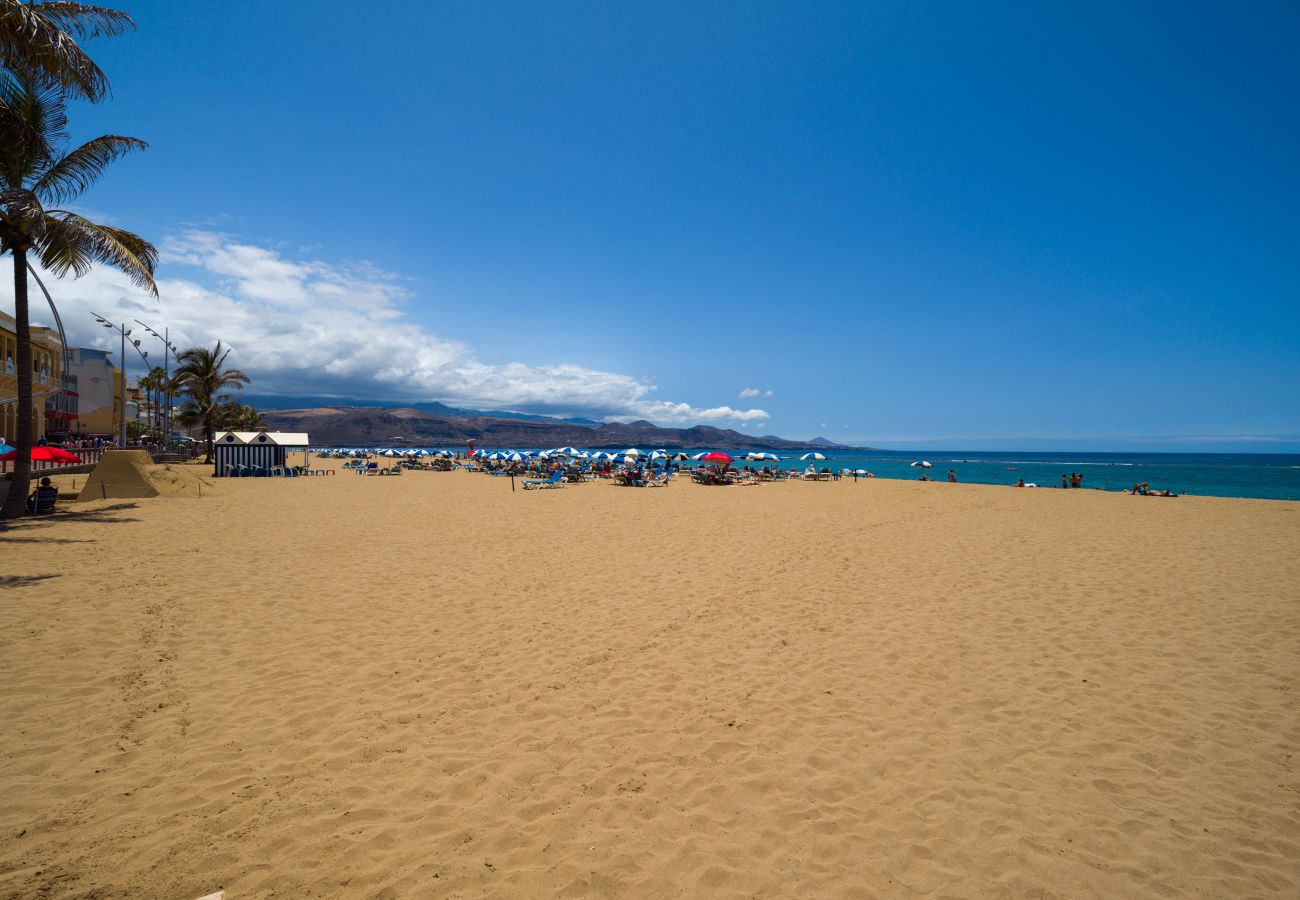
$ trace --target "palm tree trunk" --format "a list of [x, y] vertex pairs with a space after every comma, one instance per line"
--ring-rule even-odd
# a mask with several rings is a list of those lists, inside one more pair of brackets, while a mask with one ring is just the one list
[[20, 247], [13, 247], [15, 314], [17, 345], [17, 429], [14, 445], [17, 451], [8, 495], [0, 511], [0, 520], [18, 518], [24, 514], [30, 486], [31, 461], [30, 456], [34, 440], [32, 352], [30, 338], [26, 251]]
[[205, 432], [207, 451], [207, 457], [204, 463], [212, 464], [213, 448], [213, 440], [214, 436], [213, 429], [212, 412], [210, 406], [205, 418]]

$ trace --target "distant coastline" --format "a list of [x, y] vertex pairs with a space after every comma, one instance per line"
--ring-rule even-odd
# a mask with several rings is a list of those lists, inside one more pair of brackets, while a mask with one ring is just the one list
[[458, 410], [438, 404], [423, 404], [441, 407], [450, 413], [412, 407], [379, 407], [326, 406], [294, 409], [265, 409], [265, 420], [271, 429], [308, 432], [315, 446], [388, 446], [395, 445], [460, 447], [473, 440], [477, 446], [539, 448], [573, 445], [588, 449], [620, 449], [632, 446], [684, 449], [735, 450], [869, 452], [874, 448], [842, 445], [821, 437], [805, 441], [791, 440], [772, 435], [757, 436], [703, 425], [686, 428], [661, 428], [647, 421], [601, 423], [490, 411]]

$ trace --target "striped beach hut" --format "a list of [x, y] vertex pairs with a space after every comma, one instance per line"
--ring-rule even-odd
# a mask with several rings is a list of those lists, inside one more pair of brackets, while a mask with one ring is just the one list
[[226, 431], [215, 436], [213, 446], [214, 476], [223, 477], [232, 474], [232, 470], [251, 469], [254, 474], [268, 474], [273, 467], [286, 465], [289, 451], [296, 450], [305, 451], [309, 444], [308, 433], [267, 432], [263, 430], [254, 432]]

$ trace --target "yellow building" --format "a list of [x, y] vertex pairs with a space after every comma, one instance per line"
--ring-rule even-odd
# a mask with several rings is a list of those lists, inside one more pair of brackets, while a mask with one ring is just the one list
[[[34, 440], [48, 435], [67, 433], [71, 414], [75, 420], [75, 386], [69, 398], [62, 365], [62, 344], [56, 331], [39, 326], [30, 328], [33, 363], [33, 400]], [[11, 315], [0, 311], [0, 437], [12, 443], [17, 433], [17, 344], [16, 323]]]

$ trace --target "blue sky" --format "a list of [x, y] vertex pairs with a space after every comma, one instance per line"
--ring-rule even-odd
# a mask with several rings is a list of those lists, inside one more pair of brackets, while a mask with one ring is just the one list
[[139, 32], [92, 45], [116, 92], [112, 103], [74, 109], [74, 137], [116, 132], [150, 140], [150, 152], [117, 164], [81, 205], [147, 236], [165, 249], [160, 304], [130, 294], [108, 273], [58, 286], [85, 341], [102, 341], [82, 307], [172, 326], [193, 342], [224, 338], [263, 391], [454, 402], [738, 429], [891, 446], [1270, 450], [1300, 448], [1300, 53], [1300, 9], [1293, 4], [1197, 4], [719, 3], [697, 4], [176, 3], [129, 0]]

